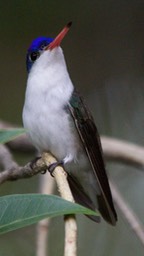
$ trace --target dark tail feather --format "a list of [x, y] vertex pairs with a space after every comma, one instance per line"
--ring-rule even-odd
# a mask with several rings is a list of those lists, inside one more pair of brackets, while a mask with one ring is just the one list
[[108, 210], [109, 204], [106, 208], [106, 200], [105, 202], [104, 198], [102, 194], [99, 195], [97, 195], [98, 207], [99, 212], [100, 212], [104, 219], [110, 224], [114, 226], [116, 225], [117, 217], [116, 213], [114, 208], [112, 208], [113, 210], [111, 214], [111, 210], [112, 209]]
[[[84, 206], [85, 207], [86, 207], [95, 211], [95, 207], [93, 203], [86, 193], [84, 191], [82, 187], [78, 181], [72, 176], [67, 173], [68, 174], [67, 179], [71, 190], [74, 198], [76, 202]], [[85, 215], [89, 218], [94, 221], [98, 223], [100, 222], [100, 217], [91, 215]]]

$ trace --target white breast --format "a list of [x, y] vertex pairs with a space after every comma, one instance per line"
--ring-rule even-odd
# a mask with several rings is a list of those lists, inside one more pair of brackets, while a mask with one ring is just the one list
[[28, 78], [26, 94], [24, 107], [23, 112], [23, 118], [24, 126], [28, 131], [33, 143], [39, 151], [49, 151], [53, 154], [60, 160], [64, 159], [66, 163], [67, 162], [76, 159], [77, 153], [79, 150], [79, 140], [72, 121], [69, 114], [65, 111], [65, 107], [68, 103], [73, 91], [73, 85], [68, 74], [63, 55], [62, 51], [60, 46], [52, 51], [45, 51], [35, 63], [32, 68]]

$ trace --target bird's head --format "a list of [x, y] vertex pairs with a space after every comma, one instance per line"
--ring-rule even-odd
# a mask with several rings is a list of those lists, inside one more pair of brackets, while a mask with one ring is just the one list
[[69, 30], [70, 26], [71, 26], [72, 22], [69, 22], [63, 29], [56, 37], [55, 39], [48, 37], [43, 37], [45, 36], [39, 37], [33, 40], [28, 50], [27, 55], [26, 62], [27, 70], [29, 73], [33, 65], [40, 57], [44, 52], [49, 51], [49, 52], [56, 48], [56, 47], [60, 46], [62, 40], [65, 36]]

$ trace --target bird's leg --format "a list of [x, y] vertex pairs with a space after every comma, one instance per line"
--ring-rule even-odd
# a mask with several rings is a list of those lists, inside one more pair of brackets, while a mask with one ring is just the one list
[[50, 173], [52, 177], [54, 177], [53, 173], [56, 167], [59, 166], [63, 166], [64, 164], [63, 160], [61, 161], [60, 161], [53, 163], [48, 166], [48, 170]]

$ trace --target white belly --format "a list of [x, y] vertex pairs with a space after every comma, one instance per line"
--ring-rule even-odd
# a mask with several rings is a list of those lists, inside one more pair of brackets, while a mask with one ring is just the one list
[[64, 109], [56, 110], [52, 110], [48, 107], [44, 108], [43, 106], [35, 106], [34, 108], [30, 108], [25, 104], [23, 112], [23, 117], [24, 127], [27, 129], [31, 139], [36, 148], [41, 152], [45, 151], [49, 151], [56, 156], [59, 160], [66, 159], [66, 161], [76, 160], [77, 155], [80, 148], [80, 143], [78, 135], [76, 131], [72, 120], [68, 114]]

